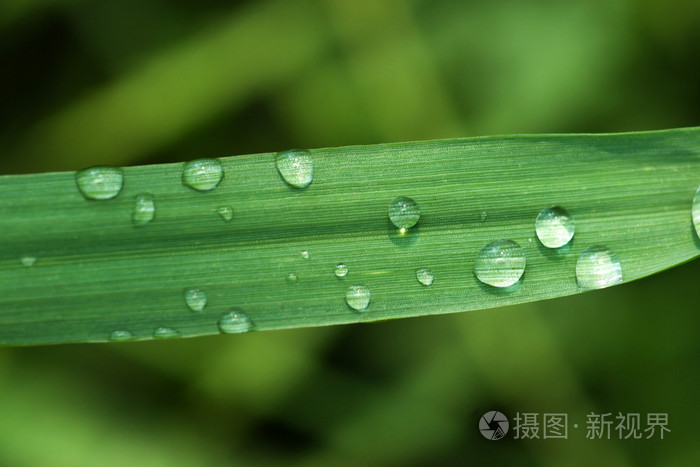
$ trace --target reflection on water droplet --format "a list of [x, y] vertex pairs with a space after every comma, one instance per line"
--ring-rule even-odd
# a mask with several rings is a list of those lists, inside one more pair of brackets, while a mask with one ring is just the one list
[[345, 277], [348, 273], [348, 267], [347, 265], [343, 263], [339, 263], [335, 268], [335, 275], [340, 278]]
[[307, 259], [310, 257], [308, 250], [303, 250], [301, 253], [302, 258]]
[[185, 290], [185, 300], [187, 305], [192, 311], [197, 312], [202, 312], [207, 304], [208, 298], [206, 292], [200, 289], [196, 288], [190, 288]]
[[488, 244], [478, 253], [475, 261], [474, 272], [477, 278], [484, 283], [496, 287], [508, 287], [516, 283], [522, 276], [524, 272], [526, 264], [526, 260], [524, 252], [520, 245], [513, 241], [505, 239], [499, 239]]
[[117, 342], [122, 341], [128, 341], [133, 339], [133, 336], [131, 332], [124, 330], [114, 330], [110, 335], [110, 340], [113, 341]]
[[235, 308], [222, 315], [222, 316], [218, 323], [219, 328], [222, 333], [242, 333], [250, 331], [253, 327], [253, 323], [245, 312], [237, 308]]
[[389, 218], [393, 224], [404, 232], [415, 225], [420, 220], [420, 210], [418, 204], [413, 199], [406, 197], [397, 197], [389, 204]]
[[136, 196], [132, 218], [135, 226], [143, 226], [152, 221], [155, 216], [155, 203], [153, 195], [147, 194], [143, 194]]
[[297, 188], [304, 188], [313, 182], [313, 175], [314, 167], [313, 160], [310, 153], [305, 150], [288, 150], [277, 154], [276, 159], [276, 165], [280, 174], [288, 185]]
[[699, 186], [694, 197], [692, 207], [692, 217], [696, 232], [699, 238], [700, 236], [700, 186]]
[[297, 274], [292, 272], [287, 275], [287, 282], [292, 283], [296, 283], [298, 279], [298, 278]]
[[590, 247], [583, 251], [578, 260], [576, 266], [576, 278], [578, 286], [583, 289], [598, 289], [608, 287], [622, 282], [622, 276], [621, 263], [613, 252], [605, 246], [599, 245]]
[[20, 263], [24, 266], [26, 267], [30, 267], [34, 265], [36, 261], [36, 257], [30, 256], [25, 256], [20, 259]]
[[216, 159], [199, 159], [185, 163], [183, 169], [182, 180], [184, 184], [198, 191], [210, 191], [217, 187], [223, 177], [223, 169], [220, 161]]
[[75, 175], [76, 184], [80, 192], [86, 199], [95, 200], [108, 200], [116, 197], [120, 192], [123, 186], [123, 171], [118, 168], [102, 166], [97, 166], [78, 171]]
[[171, 328], [165, 327], [160, 327], [154, 330], [153, 337], [159, 339], [164, 339], [177, 337], [181, 336], [179, 332]]
[[362, 285], [353, 285], [348, 288], [345, 297], [347, 304], [353, 309], [361, 312], [366, 311], [369, 304], [371, 296], [370, 291], [368, 288]]
[[536, 219], [535, 226], [537, 235], [540, 241], [545, 247], [552, 248], [559, 248], [567, 244], [573, 238], [575, 229], [574, 219], [565, 209], [558, 206], [553, 206], [541, 210]]
[[234, 213], [233, 208], [230, 206], [222, 206], [217, 209], [218, 213], [224, 221], [229, 222], [232, 220]]
[[418, 281], [422, 284], [428, 286], [432, 284], [434, 280], [434, 276], [431, 270], [427, 268], [422, 268], [417, 270], [416, 271], [416, 276]]

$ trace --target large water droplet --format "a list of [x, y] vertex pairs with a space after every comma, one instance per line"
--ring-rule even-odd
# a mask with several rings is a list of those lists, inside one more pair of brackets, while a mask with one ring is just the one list
[[30, 256], [24, 256], [20, 258], [20, 262], [23, 266], [27, 267], [31, 267], [35, 264], [36, 260], [36, 257]]
[[417, 270], [416, 271], [416, 277], [419, 282], [424, 285], [429, 286], [434, 282], [434, 276], [431, 270], [427, 268], [422, 268]]
[[513, 241], [505, 239], [500, 239], [487, 244], [477, 255], [475, 261], [474, 272], [477, 278], [484, 283], [496, 287], [508, 287], [516, 283], [523, 275], [526, 265], [526, 260], [524, 252], [520, 245]]
[[394, 225], [403, 231], [412, 227], [420, 220], [420, 210], [418, 204], [413, 199], [406, 197], [397, 197], [389, 204], [389, 218]]
[[697, 235], [700, 237], [700, 186], [699, 186], [694, 197], [692, 207], [692, 217]]
[[195, 312], [202, 312], [207, 304], [208, 298], [206, 292], [200, 289], [196, 288], [188, 288], [185, 292], [185, 301], [188, 307], [191, 310]]
[[184, 163], [182, 178], [184, 184], [196, 190], [204, 192], [212, 190], [217, 187], [223, 177], [223, 169], [220, 161], [216, 159], [199, 159]]
[[335, 275], [340, 278], [345, 277], [348, 273], [348, 267], [347, 265], [343, 263], [339, 263], [335, 268]]
[[128, 341], [133, 339], [133, 336], [131, 332], [124, 330], [114, 330], [110, 335], [110, 340], [117, 342], [124, 341]]
[[234, 212], [232, 207], [230, 206], [222, 206], [217, 209], [218, 213], [224, 221], [229, 222], [233, 219]]
[[222, 333], [242, 333], [250, 331], [253, 327], [253, 323], [245, 312], [239, 309], [235, 308], [228, 312], [222, 315], [222, 316], [218, 323], [219, 328]]
[[576, 278], [578, 286], [585, 289], [598, 289], [608, 287], [622, 282], [622, 272], [620, 262], [614, 253], [607, 247], [600, 245], [590, 247], [583, 251], [578, 260], [576, 266]]
[[536, 219], [535, 226], [537, 235], [540, 241], [545, 247], [552, 248], [558, 248], [564, 246], [573, 238], [575, 229], [574, 219], [565, 209], [558, 206], [553, 206], [541, 210]]
[[148, 224], [155, 216], [155, 203], [153, 195], [147, 194], [143, 194], [136, 196], [134, 207], [133, 215], [132, 217], [134, 225], [141, 226]]
[[371, 295], [370, 290], [366, 287], [362, 285], [351, 285], [347, 290], [345, 297], [347, 304], [354, 310], [362, 312], [366, 310], [370, 302]]
[[84, 197], [91, 200], [108, 200], [116, 197], [120, 192], [123, 186], [123, 171], [118, 168], [102, 166], [97, 166], [78, 171], [75, 175], [76, 184], [79, 190]]
[[154, 330], [153, 337], [159, 339], [164, 339], [177, 337], [181, 336], [179, 332], [171, 328], [165, 327], [160, 327]]
[[276, 165], [280, 174], [288, 185], [297, 188], [306, 188], [313, 180], [313, 174], [314, 166], [312, 157], [308, 151], [295, 149], [278, 153], [276, 157]]

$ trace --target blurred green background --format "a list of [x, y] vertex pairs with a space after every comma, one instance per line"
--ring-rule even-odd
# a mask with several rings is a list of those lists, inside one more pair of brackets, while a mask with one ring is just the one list
[[[302, 1], [28, 0], [4, 0], [0, 5], [0, 173], [25, 173], [76, 169], [95, 164], [132, 165], [278, 150], [508, 133], [607, 132], [694, 126], [700, 121], [700, 1], [627, 0], [551, 1]], [[35, 466], [356, 465], [517, 464], [522, 465], [700, 465], [698, 408], [700, 296], [695, 291], [700, 264], [697, 260], [651, 278], [592, 293], [509, 308], [370, 324], [157, 342], [0, 349], [0, 466]], [[478, 419], [488, 410], [569, 414], [569, 440], [485, 440], [478, 431]], [[586, 440], [586, 413], [614, 413], [668, 413], [670, 433], [650, 440]]]

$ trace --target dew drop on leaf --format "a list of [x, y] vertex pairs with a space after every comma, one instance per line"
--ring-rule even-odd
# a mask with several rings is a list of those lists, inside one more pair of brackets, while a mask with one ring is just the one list
[[220, 206], [217, 210], [217, 212], [221, 217], [224, 221], [229, 222], [233, 219], [234, 213], [233, 208], [230, 206]]
[[360, 285], [353, 285], [348, 288], [346, 292], [345, 299], [348, 305], [354, 310], [362, 312], [366, 310], [370, 302], [371, 295], [369, 290], [366, 286]]
[[141, 194], [137, 196], [136, 195], [132, 219], [135, 226], [143, 226], [151, 222], [155, 216], [155, 201], [153, 195], [147, 194]]
[[389, 217], [392, 223], [397, 227], [403, 231], [412, 227], [420, 220], [420, 210], [418, 204], [413, 199], [406, 197], [397, 197], [390, 203], [388, 211]]
[[418, 281], [422, 284], [426, 286], [431, 286], [434, 280], [434, 276], [431, 270], [427, 268], [422, 268], [417, 270], [416, 271], [416, 277]]
[[185, 301], [189, 309], [195, 312], [202, 312], [206, 306], [208, 298], [206, 292], [198, 288], [188, 288], [185, 292]]
[[622, 273], [621, 264], [614, 252], [602, 245], [599, 245], [590, 247], [583, 251], [577, 261], [576, 268], [576, 278], [578, 286], [583, 289], [598, 289], [608, 287], [622, 282]]
[[133, 336], [131, 332], [124, 330], [114, 330], [110, 335], [110, 340], [115, 342], [128, 341], [133, 339]]
[[123, 171], [118, 168], [102, 166], [97, 166], [78, 171], [75, 175], [76, 184], [80, 192], [86, 199], [93, 200], [108, 200], [116, 197], [120, 192], [123, 186]]
[[235, 308], [222, 315], [222, 316], [218, 322], [218, 326], [221, 332], [229, 334], [234, 333], [244, 333], [249, 331], [253, 328], [253, 323], [246, 313], [238, 308]]
[[553, 206], [541, 210], [536, 219], [535, 225], [536, 233], [540, 241], [545, 247], [552, 248], [559, 248], [567, 244], [573, 238], [575, 229], [574, 219], [565, 209], [558, 206]]
[[308, 151], [295, 149], [281, 152], [276, 155], [276, 165], [279, 172], [286, 183], [295, 188], [305, 188], [312, 183], [313, 179], [314, 166], [312, 156]]
[[349, 270], [347, 265], [343, 263], [340, 263], [336, 265], [335, 270], [335, 276], [340, 278], [345, 277], [348, 273]]
[[203, 192], [212, 190], [218, 186], [222, 179], [224, 174], [221, 162], [216, 159], [199, 159], [185, 163], [183, 169], [182, 180], [185, 185], [195, 190]]
[[160, 327], [154, 330], [153, 337], [157, 339], [165, 339], [179, 337], [180, 333], [172, 328], [164, 327]]
[[516, 283], [522, 276], [525, 270], [526, 264], [526, 260], [524, 252], [521, 246], [517, 243], [513, 241], [505, 239], [500, 239], [487, 244], [477, 255], [475, 261], [474, 272], [477, 278], [483, 283], [496, 287], [508, 287]]

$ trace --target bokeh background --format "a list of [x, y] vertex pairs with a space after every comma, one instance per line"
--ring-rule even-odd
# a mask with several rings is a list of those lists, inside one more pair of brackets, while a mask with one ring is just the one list
[[[93, 164], [133, 165], [289, 149], [511, 133], [606, 132], [693, 126], [700, 122], [700, 2], [655, 0], [517, 1], [326, 1], [2, 0], [0, 14], [0, 174], [79, 169]], [[698, 260], [649, 278], [593, 293], [508, 308], [369, 324], [157, 342], [0, 349], [0, 466], [418, 465], [516, 463], [520, 465], [700, 465], [698, 398], [700, 370]], [[478, 432], [478, 419], [488, 410], [569, 414], [569, 440], [486, 440]], [[592, 413], [668, 413], [670, 433], [650, 440], [586, 440], [586, 414]]]

